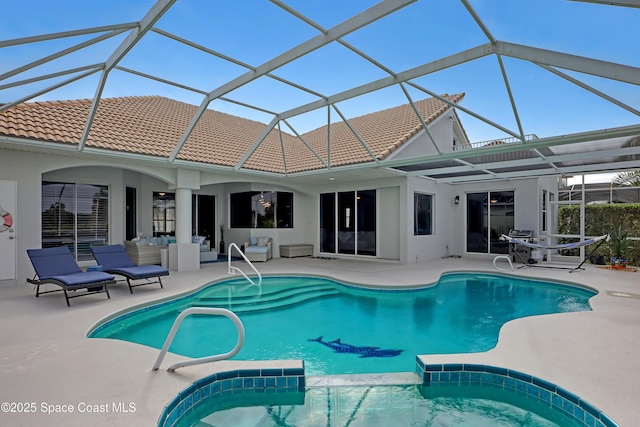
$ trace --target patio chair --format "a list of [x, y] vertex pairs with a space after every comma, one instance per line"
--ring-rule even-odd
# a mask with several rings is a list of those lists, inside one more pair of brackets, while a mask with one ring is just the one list
[[244, 243], [244, 253], [248, 260], [252, 262], [265, 262], [272, 258], [272, 242], [270, 237], [251, 237], [249, 241]]
[[[141, 286], [155, 283], [159, 283], [161, 288], [164, 288], [160, 277], [169, 275], [169, 271], [165, 268], [157, 265], [140, 265], [136, 266], [127, 253], [124, 245], [116, 244], [117, 245], [95, 246], [91, 247], [93, 255], [97, 262], [105, 272], [125, 277], [131, 294], [133, 294], [133, 287]], [[131, 283], [136, 280], [146, 280], [141, 283]], [[158, 279], [154, 281], [148, 280], [154, 278]]]
[[[27, 282], [36, 286], [36, 297], [42, 294], [47, 293], [63, 291], [65, 296], [67, 306], [70, 306], [70, 298], [104, 292], [109, 299], [108, 285], [115, 283], [115, 277], [102, 271], [91, 271], [85, 272], [81, 270], [67, 246], [39, 249], [26, 250], [37, 275], [32, 279], [27, 278]], [[60, 289], [41, 291], [40, 287], [47, 284], [59, 285]], [[75, 292], [85, 289], [86, 291], [79, 293]], [[74, 291], [71, 296], [68, 291]]]

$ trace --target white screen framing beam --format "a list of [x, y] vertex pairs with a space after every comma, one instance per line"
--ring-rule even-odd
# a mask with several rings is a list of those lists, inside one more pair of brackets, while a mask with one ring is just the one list
[[[464, 165], [436, 168], [427, 168], [420, 170], [404, 172], [408, 176], [438, 175], [455, 174], [477, 171], [496, 174], [492, 169], [499, 169], [507, 167], [527, 169], [533, 166], [548, 165], [549, 170], [554, 169], [557, 173], [561, 173], [567, 166], [559, 167], [554, 164], [558, 163], [584, 161], [593, 161], [597, 159], [622, 158], [629, 156], [636, 156], [640, 155], [640, 147], [628, 147], [624, 148], [613, 148], [602, 150], [568, 154], [556, 154], [545, 158], [535, 157], [526, 159], [512, 160], [507, 162], [501, 161], [474, 164], [458, 159], [455, 160]], [[535, 175], [536, 171], [540, 171], [542, 169], [536, 169], [531, 171]], [[438, 180], [437, 176], [432, 177]]]
[[427, 63], [399, 73], [395, 76], [385, 77], [353, 88], [328, 97], [325, 99], [314, 101], [304, 105], [282, 112], [279, 116], [284, 119], [292, 117], [312, 111], [332, 104], [336, 104], [376, 90], [382, 89], [432, 73], [490, 55], [494, 50], [490, 44], [484, 44], [456, 54]]
[[[174, 161], [199, 120], [211, 101], [220, 97], [287, 64], [336, 40], [386, 16], [418, 0], [405, 0], [391, 1], [387, 0], [377, 4], [328, 30], [326, 34], [321, 34], [306, 41], [259, 66], [255, 70], [247, 72], [212, 91], [206, 96], [170, 156], [169, 161]], [[277, 5], [281, 0], [270, 0]]]
[[118, 46], [105, 63], [104, 69], [100, 77], [92, 103], [78, 147], [79, 152], [83, 150], [91, 128], [106, 81], [110, 72], [125, 56], [143, 37], [153, 26], [173, 5], [178, 0], [158, 0], [140, 22], [137, 28], [133, 29], [128, 35], [122, 43]]
[[632, 137], [640, 134], [640, 125], [633, 125], [608, 129], [542, 138], [537, 139], [523, 143], [504, 144], [484, 147], [480, 149], [457, 150], [453, 152], [444, 153], [438, 156], [431, 155], [406, 159], [394, 159], [386, 160], [380, 163], [380, 167], [399, 167], [417, 164], [459, 159], [484, 155], [507, 153], [516, 151], [537, 149], [554, 146], [565, 145], [611, 138], [624, 137]]
[[566, 70], [570, 70], [631, 84], [640, 85], [640, 68], [574, 55], [543, 49], [506, 42], [497, 42], [496, 47], [496, 53], [510, 57], [528, 61], [537, 64], [552, 66]]
[[591, 3], [610, 6], [615, 6], [635, 8], [640, 8], [640, 0], [619, 0], [615, 1], [607, 0], [570, 0], [576, 2]]

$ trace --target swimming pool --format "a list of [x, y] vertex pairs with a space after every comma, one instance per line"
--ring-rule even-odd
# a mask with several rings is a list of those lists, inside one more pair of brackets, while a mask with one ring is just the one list
[[245, 370], [221, 372], [202, 379], [182, 391], [166, 405], [158, 421], [158, 427], [181, 427], [201, 425], [274, 426], [305, 427], [310, 426], [364, 426], [371, 427], [395, 425], [452, 426], [510, 426], [617, 427], [616, 423], [605, 414], [578, 396], [552, 383], [525, 373], [489, 365], [461, 364], [426, 365], [419, 363], [414, 383], [340, 386], [334, 385], [306, 385], [302, 370], [291, 369]]
[[[551, 283], [517, 277], [482, 273], [451, 273], [443, 276], [436, 285], [417, 289], [367, 289], [321, 277], [305, 276], [266, 276], [261, 287], [247, 286], [245, 279], [233, 279], [214, 283], [192, 294], [124, 314], [95, 327], [89, 336], [95, 338], [110, 338], [126, 340], [157, 348], [161, 347], [176, 316], [186, 308], [194, 306], [210, 306], [227, 308], [235, 312], [242, 320], [246, 333], [245, 344], [234, 360], [265, 360], [302, 359], [308, 375], [413, 371], [415, 356], [419, 354], [465, 353], [486, 351], [494, 347], [502, 324], [517, 318], [552, 313], [590, 310], [588, 299], [596, 293], [590, 290], [558, 283]], [[195, 315], [185, 319], [171, 347], [171, 352], [191, 357], [202, 357], [226, 352], [234, 346], [236, 338], [235, 328], [228, 319]]]

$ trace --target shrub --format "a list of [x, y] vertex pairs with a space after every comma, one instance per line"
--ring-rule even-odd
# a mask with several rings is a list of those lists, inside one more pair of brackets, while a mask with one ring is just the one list
[[[629, 236], [640, 236], [640, 204], [607, 204], [603, 205], [585, 205], [585, 235], [592, 236], [599, 236], [605, 234], [614, 234], [618, 231]], [[561, 206], [558, 210], [558, 234], [580, 234], [580, 206]], [[640, 241], [630, 240], [625, 239], [625, 255], [630, 265], [640, 265]], [[603, 244], [594, 255], [601, 255], [608, 259], [615, 255], [612, 246]], [[579, 249], [560, 251], [564, 255], [579, 255]], [[574, 242], [576, 239], [566, 239], [558, 238], [560, 243]]]

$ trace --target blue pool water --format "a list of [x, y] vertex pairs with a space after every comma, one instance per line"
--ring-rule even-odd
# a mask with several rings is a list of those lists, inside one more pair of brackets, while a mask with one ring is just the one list
[[575, 427], [583, 425], [546, 405], [504, 390], [477, 386], [463, 387], [430, 387], [408, 386], [364, 386], [311, 388], [304, 393], [275, 394], [249, 393], [202, 401], [176, 425], [182, 427], [203, 425], [245, 427], [260, 425], [264, 427], [288, 426], [293, 427], [325, 426], [376, 427], [400, 426], [529, 427]]
[[[265, 277], [261, 288], [248, 286], [246, 280], [235, 279], [213, 284], [187, 297], [123, 315], [95, 328], [89, 337], [127, 340], [156, 348], [161, 347], [175, 318], [181, 310], [194, 306], [211, 306], [227, 308], [235, 312], [244, 323], [246, 334], [245, 344], [234, 360], [303, 359], [307, 375], [412, 371], [417, 354], [463, 353], [487, 351], [496, 345], [500, 328], [508, 321], [527, 316], [555, 313], [590, 310], [588, 299], [596, 293], [582, 288], [493, 274], [456, 273], [443, 276], [436, 286], [416, 290], [394, 291], [369, 290], [318, 277]], [[191, 357], [200, 357], [229, 351], [235, 344], [237, 337], [234, 325], [226, 318], [195, 315], [185, 319], [169, 351]]]

